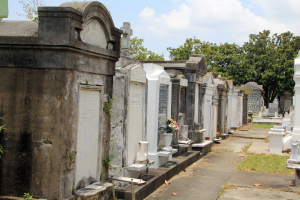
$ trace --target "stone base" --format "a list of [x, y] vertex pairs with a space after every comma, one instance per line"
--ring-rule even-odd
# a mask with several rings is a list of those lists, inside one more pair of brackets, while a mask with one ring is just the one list
[[192, 144], [192, 150], [194, 150], [199, 151], [205, 155], [209, 152], [211, 152], [211, 149], [213, 145], [213, 141], [206, 141], [202, 143]]
[[255, 117], [254, 115], [252, 123], [253, 121], [253, 123], [257, 123], [272, 124], [281, 124], [282, 122], [282, 118], [278, 117]]
[[[190, 151], [185, 154], [179, 157], [173, 158], [172, 161], [168, 162], [166, 165], [170, 164], [168, 163], [174, 163], [169, 167], [165, 167], [165, 165], [156, 169], [149, 169], [149, 173], [145, 175], [145, 177], [140, 178], [146, 181], [146, 184], [144, 185], [139, 186], [135, 185], [134, 187], [134, 191], [135, 199], [138, 200], [146, 199], [146, 197], [152, 193], [160, 187], [161, 187], [161, 185], [165, 183], [165, 180], [169, 180], [174, 176], [181, 172], [189, 166], [191, 165], [204, 156], [203, 154], [198, 151]], [[129, 184], [127, 187], [120, 189], [114, 189], [116, 190], [118, 199], [130, 199], [132, 198], [131, 191], [131, 187]]]
[[177, 150], [177, 151], [176, 153], [172, 155], [172, 157], [176, 157], [181, 155], [187, 152], [189, 148], [189, 145], [187, 144], [180, 144], [176, 145], [172, 145], [172, 148]]
[[154, 162], [153, 164], [149, 166], [149, 168], [153, 168], [155, 169], [164, 164], [167, 163], [167, 162], [172, 160], [172, 152], [162, 151], [160, 151], [156, 153], [148, 153], [148, 158], [149, 160], [153, 160]]
[[287, 168], [290, 169], [300, 170], [300, 161], [291, 159], [288, 159], [287, 162]]
[[89, 199], [102, 200], [110, 199], [112, 198], [112, 194], [111, 189], [113, 185], [112, 183], [104, 182], [96, 182], [94, 183], [74, 192], [76, 194], [65, 199], [68, 200], [91, 200]]

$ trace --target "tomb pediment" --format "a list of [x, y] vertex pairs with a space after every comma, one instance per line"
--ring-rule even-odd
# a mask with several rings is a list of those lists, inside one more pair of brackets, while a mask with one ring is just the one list
[[80, 38], [82, 42], [96, 46], [106, 49], [113, 50], [119, 50], [119, 46], [118, 48], [115, 43], [119, 43], [118, 35], [123, 32], [115, 27], [113, 21], [109, 12], [103, 4], [99, 2], [95, 1], [81, 1], [77, 2], [67, 2], [60, 5], [60, 7], [71, 7], [75, 9], [81, 13], [83, 21], [81, 27], [78, 23], [74, 26], [80, 29]]
[[142, 67], [141, 65], [137, 65], [131, 69], [131, 79], [129, 80], [137, 82], [146, 83], [146, 73]]
[[207, 72], [207, 67], [205, 63], [204, 56], [202, 55], [196, 54], [192, 54], [190, 57], [190, 59], [186, 61], [186, 70], [189, 71], [197, 71], [202, 74], [206, 74]]
[[89, 44], [101, 47], [102, 48], [106, 48], [107, 46], [107, 40], [106, 35], [104, 29], [100, 23], [96, 20], [89, 20], [91, 21], [87, 22], [84, 28], [81, 32], [80, 34], [81, 38], [82, 41]]

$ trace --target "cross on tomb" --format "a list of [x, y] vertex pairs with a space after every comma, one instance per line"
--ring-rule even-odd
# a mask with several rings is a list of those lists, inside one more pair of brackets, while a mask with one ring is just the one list
[[132, 28], [131, 30], [130, 27], [130, 23], [128, 22], [123, 22], [123, 27], [121, 27], [121, 29], [123, 32], [123, 37], [122, 48], [130, 48], [130, 36], [134, 35], [133, 34]]

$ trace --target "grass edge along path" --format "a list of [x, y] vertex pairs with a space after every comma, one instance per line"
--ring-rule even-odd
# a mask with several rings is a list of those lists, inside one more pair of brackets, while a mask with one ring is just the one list
[[286, 160], [290, 158], [289, 156], [281, 156], [274, 154], [249, 154], [248, 152], [248, 156], [242, 161], [240, 163], [237, 169], [240, 171], [247, 171], [258, 172], [269, 173], [280, 174], [291, 175], [295, 175], [295, 174], [294, 170], [286, 168]]
[[273, 128], [273, 125], [261, 124], [255, 124], [255, 126], [253, 127], [258, 128]]

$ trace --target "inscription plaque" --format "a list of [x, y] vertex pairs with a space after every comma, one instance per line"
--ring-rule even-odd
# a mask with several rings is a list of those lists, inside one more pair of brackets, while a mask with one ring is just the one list
[[[168, 86], [166, 85], [160, 85], [159, 100], [159, 107], [158, 124], [158, 147], [160, 148], [164, 146], [164, 135], [163, 135], [165, 131], [164, 132], [163, 127], [165, 127], [166, 123], [167, 111], [168, 93]], [[159, 148], [158, 150], [160, 150]]]
[[[99, 180], [100, 172], [100, 167], [99, 165], [100, 161], [99, 154], [101, 145], [99, 139], [99, 131], [100, 109], [100, 91], [94, 89], [81, 89], [79, 95], [78, 127], [77, 136], [77, 148], [76, 161], [75, 176], [76, 188], [84, 185], [88, 185], [93, 182]], [[87, 177], [91, 177], [88, 180]]]

